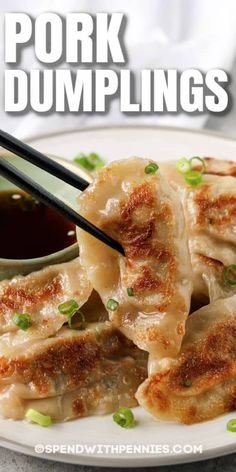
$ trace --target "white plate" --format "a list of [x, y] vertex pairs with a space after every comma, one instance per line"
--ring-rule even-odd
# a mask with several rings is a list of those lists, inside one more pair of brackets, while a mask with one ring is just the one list
[[[37, 455], [34, 450], [35, 444], [90, 445], [98, 444], [109, 445], [129, 444], [134, 445], [160, 445], [160, 452], [142, 454], [137, 452], [123, 454], [87, 453], [78, 454], [70, 453], [38, 454], [39, 457], [71, 463], [91, 465], [126, 467], [164, 465], [206, 459], [234, 452], [236, 451], [235, 435], [226, 430], [226, 423], [234, 414], [225, 415], [205, 423], [187, 426], [166, 422], [156, 422], [144, 411], [137, 407], [134, 411], [138, 426], [130, 430], [125, 430], [114, 424], [110, 415], [102, 417], [91, 417], [55, 425], [50, 428], [41, 428], [36, 425], [31, 425], [25, 422], [5, 420], [0, 420], [0, 446], [33, 455]], [[102, 155], [106, 161], [135, 155], [144, 156], [159, 160], [176, 159], [182, 156], [205, 155], [236, 160], [236, 141], [212, 134], [173, 129], [150, 127], [124, 126], [120, 127], [93, 128], [56, 134], [31, 140], [32, 145], [45, 152], [68, 158], [72, 158], [79, 152], [95, 151]], [[202, 446], [202, 453], [184, 452], [182, 448], [187, 445]], [[171, 452], [172, 445], [179, 445], [179, 453]], [[165, 453], [163, 449], [163, 445], [169, 445], [170, 451]]]

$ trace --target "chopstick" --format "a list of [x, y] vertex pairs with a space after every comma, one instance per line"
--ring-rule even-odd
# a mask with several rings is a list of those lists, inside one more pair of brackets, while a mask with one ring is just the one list
[[34, 165], [42, 169], [63, 181], [76, 188], [82, 191], [88, 187], [89, 183], [78, 175], [67, 169], [62, 165], [49, 158], [43, 154], [27, 144], [19, 140], [13, 136], [0, 129], [0, 146], [17, 155]]
[[33, 180], [3, 158], [0, 158], [0, 174], [8, 180], [36, 198], [38, 200], [64, 216], [77, 226], [112, 248], [124, 255], [124, 251], [121, 245], [90, 222], [77, 213], [71, 208], [59, 199]]

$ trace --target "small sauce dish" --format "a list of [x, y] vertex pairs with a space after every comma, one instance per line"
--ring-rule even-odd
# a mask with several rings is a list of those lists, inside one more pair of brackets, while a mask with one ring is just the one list
[[[79, 248], [76, 239], [75, 226], [63, 217], [20, 190], [10, 182], [0, 176], [0, 280], [7, 279], [19, 274], [24, 275], [50, 265], [70, 261], [79, 255]], [[2, 151], [0, 155], [0, 159], [6, 159], [19, 169], [59, 198], [65, 203], [76, 210], [76, 200], [80, 191], [61, 181], [57, 178], [34, 166], [15, 155]], [[92, 177], [77, 165], [57, 157], [49, 156], [90, 182]]]

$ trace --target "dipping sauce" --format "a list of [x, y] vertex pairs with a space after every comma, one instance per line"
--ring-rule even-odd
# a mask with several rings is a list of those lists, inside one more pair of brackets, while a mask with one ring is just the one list
[[73, 244], [76, 240], [75, 226], [69, 221], [59, 214], [39, 202], [29, 195], [21, 191], [15, 190], [0, 192], [0, 257], [7, 259], [30, 259], [45, 256], [61, 250]]

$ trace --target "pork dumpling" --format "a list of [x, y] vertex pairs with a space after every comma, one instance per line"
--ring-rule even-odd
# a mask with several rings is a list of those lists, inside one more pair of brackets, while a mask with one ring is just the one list
[[[194, 300], [206, 304], [210, 301], [216, 300], [220, 298], [226, 298], [231, 296], [236, 293], [236, 287], [225, 283], [224, 278], [224, 273], [226, 266], [231, 264], [224, 264], [220, 261], [215, 258], [210, 257], [204, 254], [205, 250], [203, 254], [199, 252], [193, 253], [191, 258], [193, 267], [193, 276], [194, 296]], [[221, 246], [221, 243], [215, 243], [215, 247]], [[229, 259], [234, 261], [234, 258]], [[202, 238], [202, 242], [205, 240]]]
[[204, 176], [202, 184], [192, 189], [189, 187], [187, 188], [186, 203], [186, 207], [190, 237], [202, 233], [208, 234], [208, 236], [229, 244], [235, 244], [236, 240], [236, 188], [235, 179], [230, 177]]
[[174, 420], [189, 424], [211, 419], [223, 413], [235, 410], [236, 400], [236, 295], [229, 298], [219, 300], [198, 310], [189, 317], [186, 324], [186, 331], [180, 353], [176, 358], [159, 361], [151, 359], [149, 364], [150, 376], [139, 388], [136, 396], [140, 404], [157, 418], [165, 420]]
[[[204, 176], [211, 175], [220, 176], [227, 176], [236, 177], [236, 162], [231, 160], [223, 159], [218, 159], [210, 157], [202, 157], [205, 163]], [[160, 163], [160, 170], [164, 173], [168, 180], [180, 187], [186, 187], [185, 182], [182, 174], [179, 173], [176, 167], [176, 161], [164, 161]], [[202, 163], [198, 159], [192, 160], [192, 169], [202, 171]]]
[[88, 323], [84, 330], [74, 330], [64, 326], [58, 331], [56, 335], [47, 339], [34, 341], [24, 350], [19, 346], [17, 351], [10, 355], [0, 357], [0, 416], [17, 419], [23, 419], [28, 408], [33, 408], [45, 414], [52, 416], [53, 420], [63, 420], [91, 414], [103, 414], [111, 412], [122, 406], [132, 407], [136, 405], [135, 393], [139, 385], [146, 377], [147, 354], [136, 347], [131, 341], [127, 339], [107, 321], [99, 323]]
[[191, 187], [186, 184], [183, 176], [177, 171], [175, 163], [171, 162], [162, 164], [162, 170], [169, 179], [174, 188], [178, 190], [183, 204], [186, 220], [193, 273], [193, 279], [194, 297], [213, 301], [218, 298], [230, 296], [236, 293], [236, 285], [226, 285], [223, 276], [225, 268], [232, 264], [236, 264], [236, 190], [234, 174], [236, 165], [229, 161], [220, 161], [209, 157], [206, 161], [206, 169], [202, 179], [202, 183], [195, 187]]
[[[206, 165], [205, 175], [206, 174], [222, 176], [229, 176], [236, 177], [236, 162], [234, 161], [229, 160], [225, 159], [218, 159], [210, 157], [204, 157], [204, 161]], [[194, 161], [193, 169], [196, 170], [200, 170], [199, 163], [196, 161]]]
[[[236, 293], [236, 286], [226, 285], [223, 277], [225, 268], [232, 264], [236, 264], [236, 190], [235, 179], [231, 177], [206, 176], [201, 185], [193, 189], [187, 189], [186, 194], [185, 207], [189, 236], [189, 244], [193, 267], [196, 277], [201, 278], [211, 301], [221, 297], [226, 297]], [[198, 295], [196, 286], [194, 293]], [[199, 267], [199, 259], [201, 267]]]
[[[92, 291], [92, 287], [87, 278], [85, 270], [80, 264], [79, 257], [73, 261], [51, 266], [25, 276], [17, 276], [9, 281], [7, 280], [0, 282], [0, 355], [9, 349], [13, 349], [15, 345], [26, 342], [31, 339], [44, 338], [48, 337], [56, 333], [67, 320], [67, 317], [61, 314], [58, 309], [58, 305], [63, 302], [70, 299], [75, 299], [81, 307], [88, 299]], [[13, 321], [13, 317], [16, 312], [30, 314], [32, 326], [26, 331], [19, 328]]]
[[81, 264], [86, 268], [89, 280], [108, 308], [110, 320], [117, 327], [140, 348], [159, 356], [176, 355], [179, 351], [185, 328], [185, 321], [188, 316], [192, 289], [190, 257], [188, 249], [183, 212], [179, 196], [171, 187], [165, 178], [154, 165], [154, 173], [148, 173], [150, 160], [135, 157], [128, 159], [114, 162], [98, 171], [95, 180], [78, 198], [79, 213], [115, 239], [124, 247], [125, 257], [116, 252], [78, 228], [78, 240], [80, 247]]

